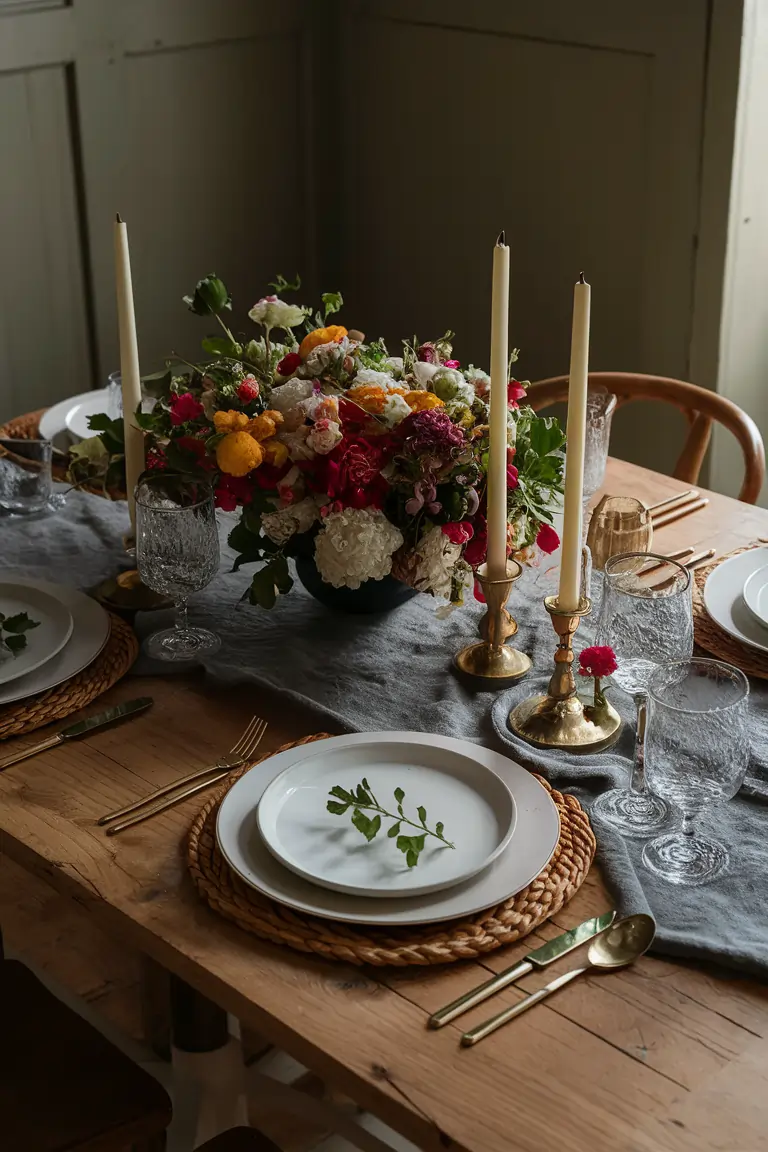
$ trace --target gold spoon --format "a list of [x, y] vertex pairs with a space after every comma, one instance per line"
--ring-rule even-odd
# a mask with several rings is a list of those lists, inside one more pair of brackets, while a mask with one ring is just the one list
[[574, 969], [562, 974], [545, 986], [462, 1035], [461, 1046], [472, 1046], [507, 1022], [541, 1001], [579, 976], [594, 968], [615, 969], [632, 963], [650, 948], [655, 934], [655, 923], [652, 917], [644, 914], [636, 914], [618, 921], [594, 939], [588, 950], [588, 963], [585, 967]]

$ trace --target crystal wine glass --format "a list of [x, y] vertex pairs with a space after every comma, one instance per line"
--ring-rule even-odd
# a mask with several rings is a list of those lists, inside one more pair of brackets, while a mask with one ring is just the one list
[[205, 588], [217, 574], [219, 565], [219, 545], [213, 494], [209, 486], [178, 477], [159, 475], [143, 479], [136, 487], [136, 550], [138, 570], [142, 580], [149, 588], [174, 599], [177, 613], [175, 626], [155, 633], [146, 641], [145, 650], [151, 656], [168, 661], [188, 660], [217, 651], [220, 645], [219, 637], [206, 629], [190, 626], [187, 617], [187, 601], [190, 594]]
[[[616, 788], [600, 795], [591, 811], [627, 835], [644, 836], [659, 829], [669, 813], [663, 800], [646, 791], [644, 780], [644, 742], [648, 685], [659, 664], [690, 658], [693, 648], [692, 592], [690, 572], [681, 565], [649, 553], [635, 552], [611, 557], [605, 565], [602, 606], [596, 643], [613, 647], [619, 668], [612, 677], [619, 687], [633, 696], [638, 713], [633, 767], [629, 788]], [[644, 574], [651, 560], [662, 560], [664, 565]]]
[[646, 765], [647, 786], [683, 812], [682, 829], [658, 837], [645, 846], [642, 860], [651, 871], [677, 885], [698, 885], [712, 880], [729, 865], [728, 848], [718, 841], [694, 833], [694, 819], [707, 805], [731, 799], [743, 784], [749, 757], [749, 741], [746, 724], [749, 690], [748, 680], [740, 670], [718, 660], [697, 658], [661, 666], [649, 684], [649, 716]]
[[602, 486], [604, 480], [608, 456], [612, 418], [617, 404], [617, 396], [602, 388], [589, 391], [587, 402], [587, 415], [585, 437], [585, 448], [583, 488], [584, 522], [586, 526], [588, 505], [594, 495]]

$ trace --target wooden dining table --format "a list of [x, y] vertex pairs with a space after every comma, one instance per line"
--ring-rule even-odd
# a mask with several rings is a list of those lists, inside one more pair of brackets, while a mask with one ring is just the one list
[[[768, 988], [748, 975], [650, 955], [624, 971], [582, 979], [473, 1048], [459, 1047], [460, 1032], [490, 1015], [488, 1003], [438, 1032], [426, 1029], [428, 1015], [545, 940], [614, 905], [596, 864], [572, 901], [524, 941], [470, 962], [425, 968], [369, 969], [328, 962], [268, 944], [230, 925], [201, 902], [186, 871], [185, 848], [189, 826], [201, 803], [199, 796], [112, 839], [95, 822], [99, 816], [216, 758], [255, 711], [270, 721], [264, 751], [316, 731], [318, 723], [281, 697], [251, 688], [216, 690], [196, 676], [129, 677], [98, 701], [105, 706], [147, 693], [155, 698], [154, 708], [131, 723], [96, 733], [86, 741], [58, 747], [0, 773], [0, 852], [78, 902], [96, 924], [228, 1012], [427, 1152], [552, 1152], [560, 1148], [583, 1152], [757, 1152], [768, 1147]], [[710, 492], [707, 507], [659, 531], [654, 545], [665, 552], [688, 544], [722, 553], [768, 535], [768, 512]], [[604, 491], [636, 496], [651, 504], [688, 487], [680, 482], [617, 460], [610, 460]], [[574, 963], [571, 957], [545, 973], [533, 973], [494, 998], [495, 1012]], [[3, 754], [36, 739], [35, 734], [5, 743]]]

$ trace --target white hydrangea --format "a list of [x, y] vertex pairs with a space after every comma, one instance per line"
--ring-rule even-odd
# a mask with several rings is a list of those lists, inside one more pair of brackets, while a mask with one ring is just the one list
[[341, 364], [350, 352], [350, 342], [348, 337], [344, 336], [340, 341], [319, 345], [310, 352], [304, 363], [298, 370], [302, 376], [311, 377], [321, 376], [331, 367], [337, 364]]
[[386, 400], [380, 415], [389, 428], [394, 427], [411, 414], [411, 410], [404, 398], [400, 393], [391, 393]]
[[305, 308], [282, 301], [275, 294], [261, 299], [249, 310], [248, 316], [255, 322], [269, 329], [274, 328], [294, 328], [303, 322], [307, 313]]
[[266, 535], [275, 543], [282, 546], [295, 534], [307, 531], [319, 517], [319, 509], [315, 497], [307, 497], [295, 503], [271, 513], [263, 514], [261, 520], [262, 527]]
[[413, 586], [421, 591], [429, 592], [438, 597], [449, 599], [451, 595], [453, 575], [457, 565], [461, 560], [462, 549], [460, 545], [452, 543], [439, 526], [435, 526], [422, 538], [415, 550], [417, 561]]
[[413, 374], [415, 381], [416, 387], [423, 388], [427, 388], [440, 367], [439, 365], [418, 361], [413, 364]]
[[335, 587], [359, 588], [362, 583], [370, 579], [378, 580], [391, 573], [393, 553], [405, 542], [401, 532], [377, 509], [348, 509], [326, 515], [323, 527], [316, 538], [315, 557], [318, 570], [323, 580]]
[[394, 379], [392, 374], [368, 368], [362, 368], [357, 373], [351, 385], [353, 387], [368, 385], [378, 386], [388, 391], [401, 386]]
[[288, 381], [273, 388], [270, 397], [270, 407], [280, 412], [284, 418], [284, 423], [283, 427], [285, 431], [293, 431], [304, 423], [305, 415], [300, 403], [313, 395], [313, 382], [293, 377]]

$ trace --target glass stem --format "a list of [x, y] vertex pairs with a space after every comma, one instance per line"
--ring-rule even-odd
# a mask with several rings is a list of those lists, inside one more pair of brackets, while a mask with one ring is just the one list
[[683, 813], [681, 829], [682, 834], [691, 838], [694, 834], [694, 820], [693, 816], [687, 813]]
[[637, 716], [633, 766], [630, 783], [630, 790], [635, 793], [641, 794], [645, 792], [644, 758], [645, 752], [645, 740], [647, 716], [647, 704], [646, 697], [640, 693], [634, 696]]
[[187, 598], [179, 600], [176, 604], [176, 609], [175, 626], [178, 631], [186, 631], [188, 627], [188, 615]]

